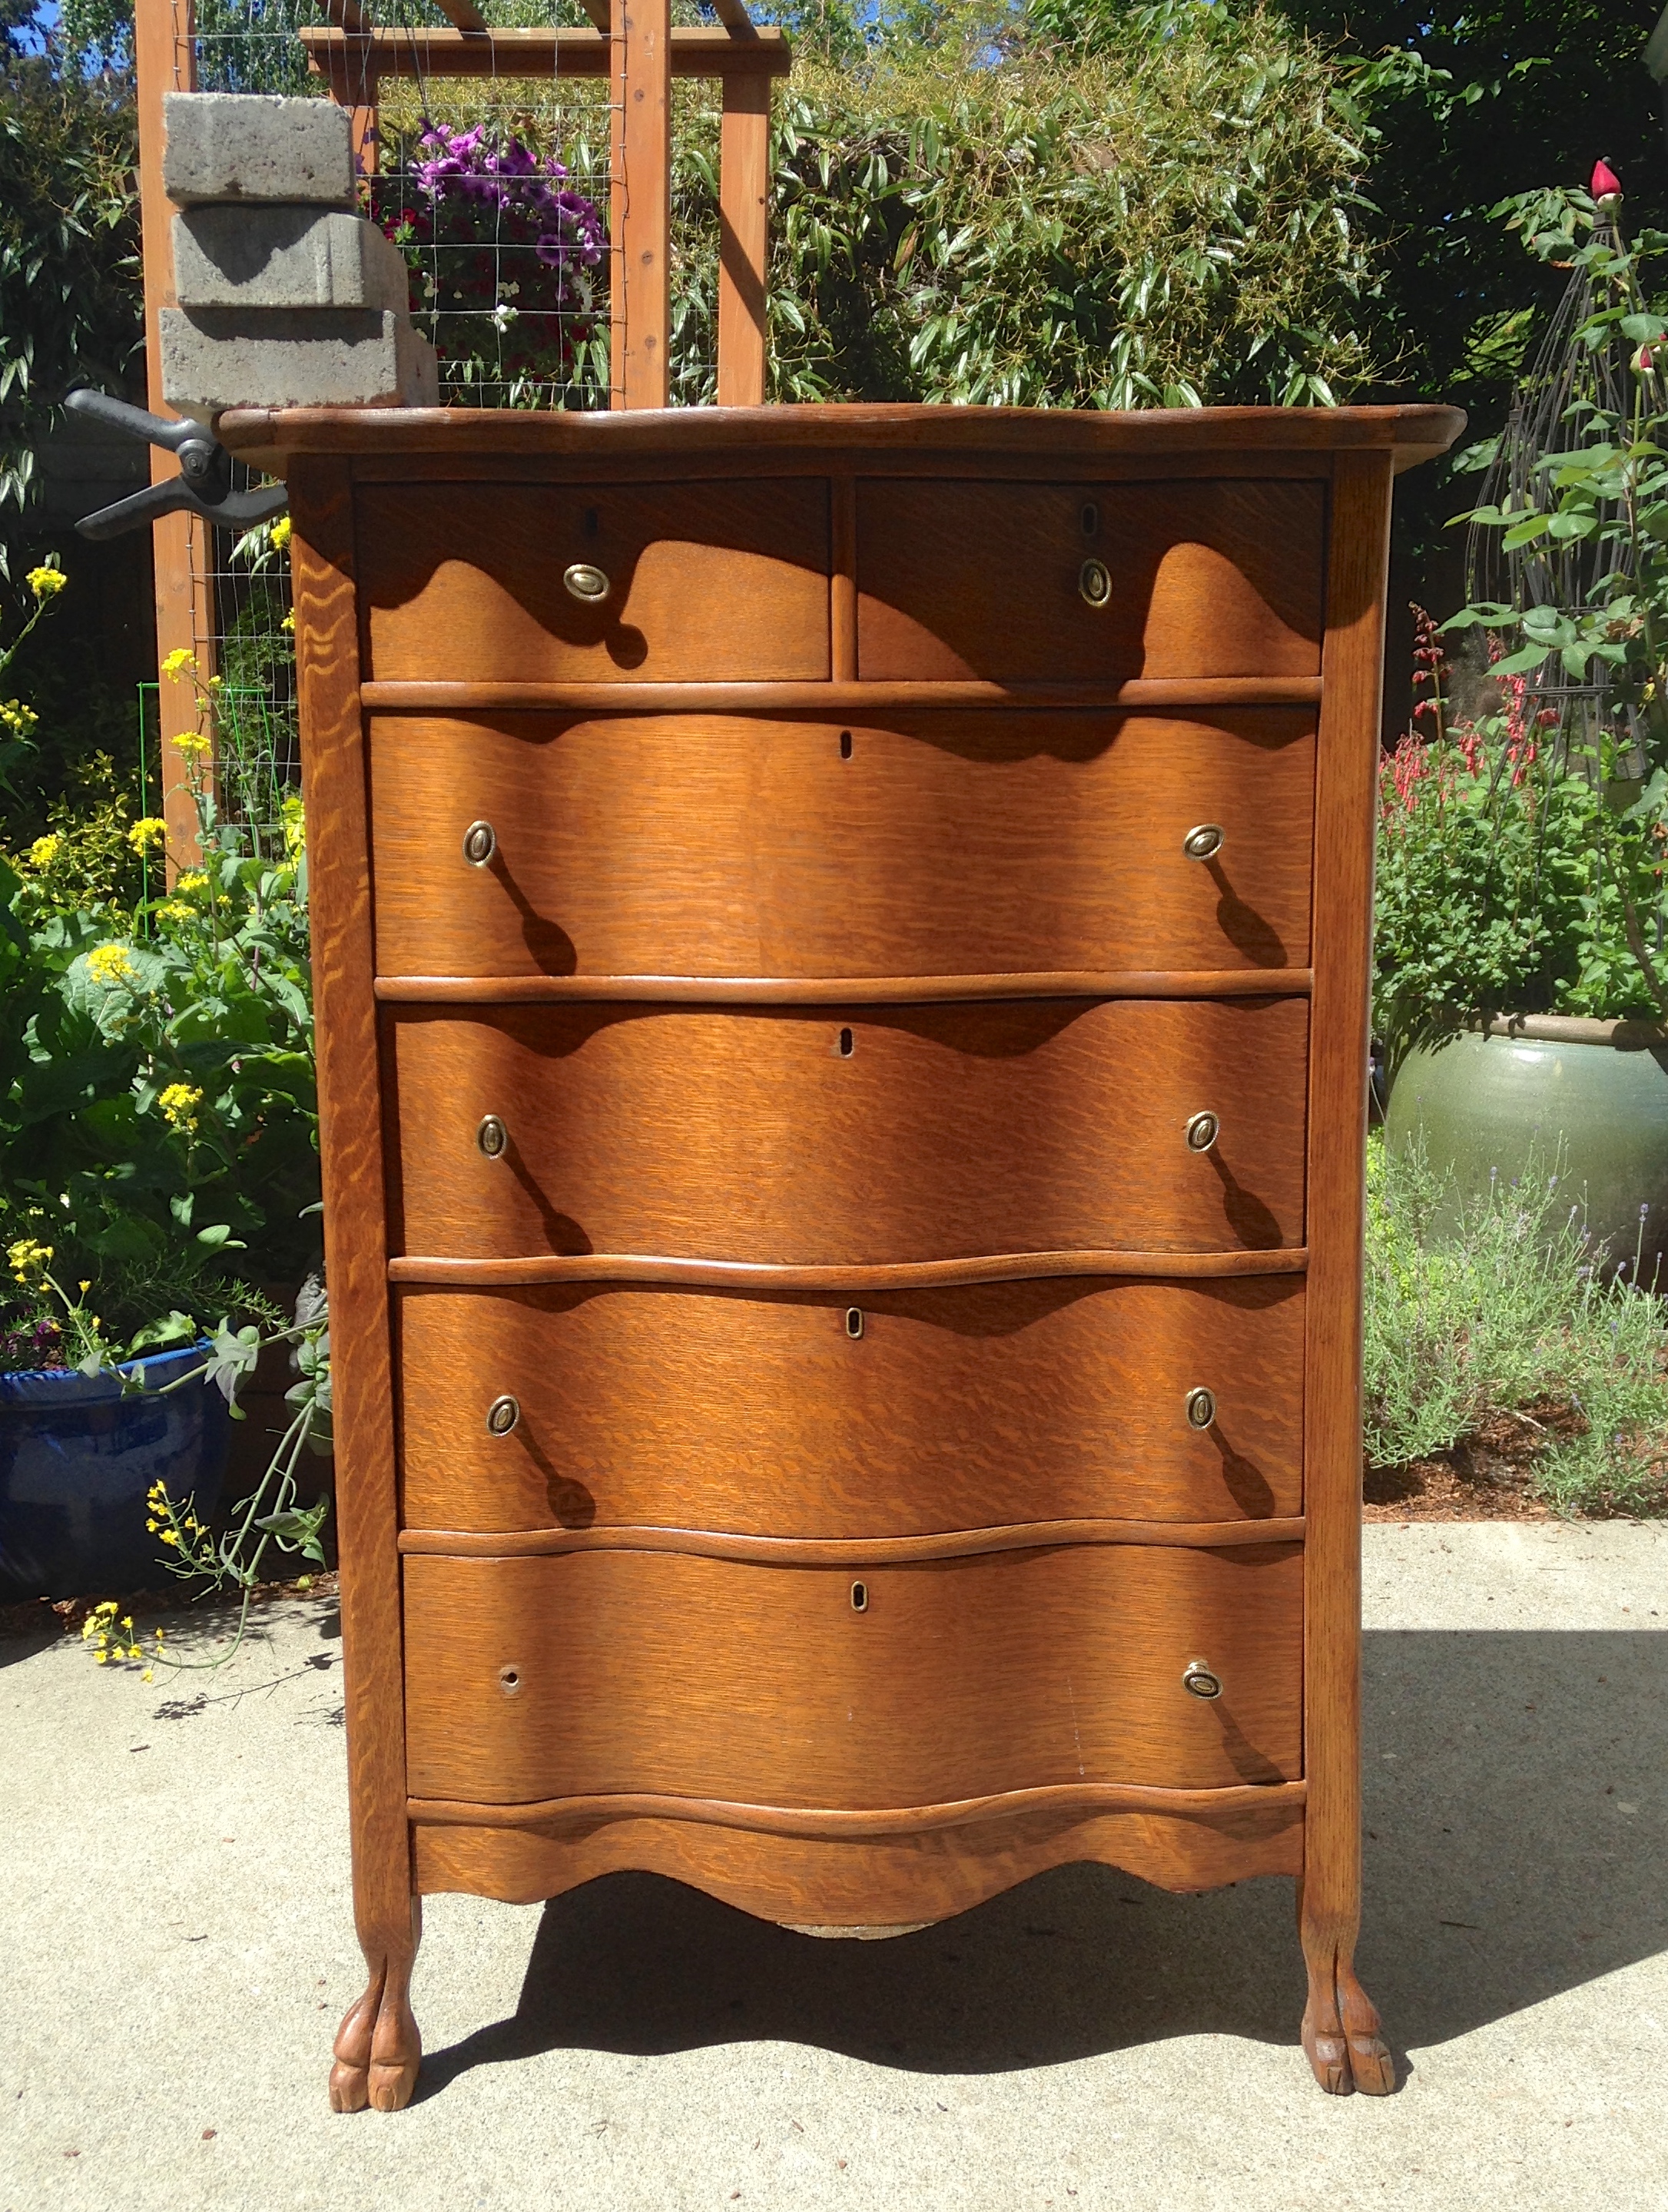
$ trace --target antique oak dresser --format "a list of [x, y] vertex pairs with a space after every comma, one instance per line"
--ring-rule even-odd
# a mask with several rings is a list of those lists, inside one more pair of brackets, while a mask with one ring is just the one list
[[1463, 418], [1442, 408], [1101, 415], [860, 407], [566, 414], [246, 412], [220, 418], [227, 443], [289, 481], [317, 986], [356, 1913], [370, 1980], [336, 2043], [337, 2108], [404, 2104], [421, 2056], [408, 1992], [425, 1892], [542, 1900], [613, 1869], [652, 1869], [783, 1923], [892, 1925], [940, 1920], [1061, 1862], [1099, 1859], [1174, 1890], [1294, 1875], [1309, 1992], [1301, 2036], [1324, 2088], [1386, 2091], [1392, 2068], [1351, 1963], [1359, 1915], [1360, 1280], [1373, 831], [1392, 473], [1449, 445]]

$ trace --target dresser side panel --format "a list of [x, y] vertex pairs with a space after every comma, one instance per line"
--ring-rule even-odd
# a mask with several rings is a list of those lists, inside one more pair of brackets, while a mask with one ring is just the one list
[[298, 459], [290, 475], [292, 541], [316, 1024], [325, 1253], [329, 1291], [343, 1653], [356, 1911], [366, 1949], [409, 1940], [411, 1875], [405, 1792], [401, 1607], [397, 1548], [397, 1489], [387, 1289], [385, 1176], [373, 968], [366, 768], [358, 688], [360, 669], [352, 493], [346, 464]]

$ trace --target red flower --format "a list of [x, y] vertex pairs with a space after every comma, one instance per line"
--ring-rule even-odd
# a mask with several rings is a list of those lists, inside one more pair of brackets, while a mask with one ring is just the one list
[[1590, 188], [1592, 198], [1597, 200], [1613, 196], [1620, 196], [1623, 189], [1620, 180], [1610, 167], [1606, 161], [1601, 157], [1595, 165], [1592, 176]]

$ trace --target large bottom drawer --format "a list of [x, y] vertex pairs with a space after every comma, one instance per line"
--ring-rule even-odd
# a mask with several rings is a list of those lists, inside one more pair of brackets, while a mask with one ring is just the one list
[[775, 1536], [866, 1538], [1080, 1518], [1204, 1522], [1286, 1516], [1301, 1512], [1302, 1280], [1279, 1275], [1201, 1283], [1064, 1279], [864, 1296], [616, 1285], [555, 1285], [511, 1291], [409, 1287], [397, 1293], [403, 1517], [409, 1527], [478, 1532], [649, 1525]]
[[[1017, 1552], [873, 1569], [763, 1566], [697, 1556], [603, 1551], [482, 1559], [409, 1554], [404, 1562], [408, 1770], [414, 1797], [503, 1805], [623, 1792], [778, 1806], [868, 1808], [923, 1806], [1082, 1780], [1204, 1789], [1296, 1779], [1301, 1771], [1301, 1551], [1292, 1544], [1207, 1551], [1107, 1545]], [[1184, 1687], [1183, 1675], [1198, 1659], [1220, 1679], [1222, 1694], [1207, 1702]]]

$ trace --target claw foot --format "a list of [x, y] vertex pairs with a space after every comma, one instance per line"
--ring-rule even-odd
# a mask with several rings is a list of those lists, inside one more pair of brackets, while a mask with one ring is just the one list
[[386, 2113], [403, 2110], [409, 2103], [415, 2089], [422, 2054], [421, 2037], [406, 1993], [406, 1975], [391, 1970], [393, 1961], [379, 1973], [343, 2020], [337, 2037], [329, 2086], [331, 2111], [349, 2113], [370, 2108]]

